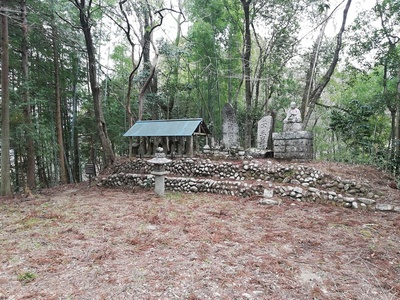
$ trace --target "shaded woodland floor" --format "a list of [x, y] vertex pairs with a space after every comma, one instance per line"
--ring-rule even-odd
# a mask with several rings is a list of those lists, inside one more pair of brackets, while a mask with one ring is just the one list
[[[90, 187], [84, 183], [77, 185], [67, 185], [45, 190], [30, 199], [0, 199], [0, 299], [400, 299], [400, 214], [358, 210], [284, 200], [280, 206], [259, 205], [257, 200], [207, 194], [187, 194], [169, 193], [163, 198], [156, 197], [152, 190], [119, 190]], [[398, 191], [389, 196], [397, 202]]]

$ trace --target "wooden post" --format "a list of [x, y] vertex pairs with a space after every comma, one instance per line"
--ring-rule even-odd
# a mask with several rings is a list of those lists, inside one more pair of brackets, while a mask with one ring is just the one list
[[193, 136], [194, 135], [190, 136], [190, 138], [189, 153], [190, 157], [193, 157], [194, 153], [193, 148], [193, 143], [194, 145], [193, 140]]

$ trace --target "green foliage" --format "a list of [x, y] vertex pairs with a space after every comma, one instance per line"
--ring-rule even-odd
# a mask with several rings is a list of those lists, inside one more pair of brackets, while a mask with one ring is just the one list
[[[53, 41], [58, 46], [60, 58], [60, 86], [62, 102], [63, 132], [67, 165], [74, 165], [73, 158], [76, 154], [81, 162], [87, 162], [93, 154], [97, 162], [101, 161], [102, 151], [97, 134], [87, 74], [87, 59], [82, 32], [75, 30], [79, 23], [79, 13], [72, 1], [47, 1], [31, 0], [29, 4], [29, 82], [23, 82], [20, 61], [21, 28], [18, 15], [13, 15], [10, 24], [10, 57], [11, 143], [18, 156], [19, 168], [16, 172], [15, 182], [24, 175], [27, 133], [35, 140], [39, 185], [56, 184], [58, 179], [57, 138], [55, 130], [55, 95]], [[159, 31], [164, 37], [151, 46], [150, 57], [158, 51], [157, 81], [145, 97], [144, 118], [169, 118], [202, 117], [210, 127], [216, 140], [222, 137], [222, 106], [228, 102], [233, 104], [237, 112], [240, 128], [244, 128], [246, 109], [244, 103], [244, 91], [242, 79], [243, 33], [243, 10], [241, 1], [233, 0], [184, 0], [184, 16], [178, 20], [177, 9], [172, 12], [167, 9], [162, 12], [165, 19], [160, 29], [166, 30], [167, 15], [182, 25], [183, 33], [172, 38]], [[314, 130], [321, 140], [315, 144], [326, 152], [325, 157], [353, 160], [364, 158], [386, 161], [390, 136], [390, 120], [387, 108], [395, 109], [398, 105], [397, 86], [400, 52], [396, 38], [400, 22], [399, 13], [400, 1], [380, 1], [365, 18], [359, 18], [352, 29], [352, 40], [346, 40], [354, 57], [347, 61], [351, 66], [331, 81], [325, 105], [338, 108], [331, 112], [321, 108], [317, 109], [318, 127]], [[299, 48], [299, 32], [304, 18], [318, 25], [332, 7], [329, 1], [309, 0], [292, 1], [280, 0], [261, 1], [251, 3], [252, 41], [251, 80], [252, 102], [251, 112], [252, 133], [255, 137], [257, 120], [265, 113], [265, 107], [278, 113], [275, 130], [281, 130], [281, 113], [293, 101], [299, 103], [303, 92], [305, 63], [308, 59]], [[131, 21], [131, 37], [134, 45], [134, 54], [125, 38], [126, 23], [120, 12], [119, 0], [92, 1], [92, 29], [101, 85], [102, 107], [112, 145], [117, 154], [126, 154], [129, 140], [121, 136], [128, 128], [127, 113], [125, 109], [129, 75], [139, 61], [141, 35], [150, 29], [144, 27], [142, 15], [152, 13], [151, 27], [159, 21], [155, 9], [168, 8], [160, 1], [126, 1], [123, 5]], [[139, 90], [150, 72], [148, 66], [141, 65], [135, 74], [130, 100], [133, 117], [137, 115]], [[318, 76], [324, 73], [324, 66], [331, 60], [333, 40], [325, 39], [320, 49]], [[29, 89], [29, 103], [32, 107], [32, 125], [27, 125], [24, 114], [25, 103], [21, 103], [21, 92]], [[381, 16], [385, 28], [372, 29], [371, 20]], [[78, 149], [74, 149], [71, 133], [78, 134]], [[73, 120], [73, 101], [77, 101], [77, 121]], [[358, 68], [366, 66], [377, 68], [361, 72]], [[183, 20], [190, 22], [186, 34]], [[330, 129], [327, 140], [326, 128]], [[104, 51], [109, 44], [110, 51]], [[335, 144], [329, 150], [329, 143]]]
[[211, 1], [205, 0], [191, 0], [186, 2], [190, 19], [196, 23], [201, 21], [207, 24], [212, 24], [214, 30], [221, 33], [224, 32], [227, 27], [227, 25], [233, 21], [237, 21], [241, 19], [242, 13], [240, 7], [241, 6], [240, 1], [228, 0], [215, 0]]
[[322, 13], [329, 9], [330, 7], [329, 2], [325, 2], [327, 3], [322, 3], [318, 6], [318, 10], [321, 14]]
[[221, 113], [224, 103], [234, 101], [235, 94], [241, 82], [241, 59], [240, 54], [242, 50], [241, 29], [243, 12], [239, 1], [223, 0], [214, 1], [192, 0], [186, 2], [190, 19], [193, 23], [189, 30], [188, 37], [188, 54], [185, 63], [185, 69], [188, 75], [187, 81], [189, 89], [186, 98], [189, 102], [181, 101], [179, 111], [186, 115], [203, 117], [208, 124], [212, 124], [213, 132], [216, 139], [221, 139], [222, 118]]
[[24, 284], [26, 284], [33, 281], [37, 278], [37, 274], [33, 273], [34, 272], [26, 271], [28, 272], [21, 273], [17, 275], [17, 280]]
[[371, 146], [371, 140], [373, 129], [370, 119], [374, 112], [373, 107], [367, 104], [364, 104], [357, 100], [351, 100], [343, 111], [337, 110], [333, 110], [331, 113], [331, 120], [330, 129], [340, 134], [345, 142], [350, 146], [351, 151], [355, 154], [368, 150]]
[[115, 65], [115, 69], [118, 71], [118, 75], [121, 76], [125, 75], [129, 75], [132, 69], [132, 64], [128, 48], [125, 44], [119, 44], [114, 47], [113, 52], [110, 57], [113, 61]]
[[363, 74], [354, 69], [348, 69], [347, 72], [340, 73], [333, 82], [329, 90], [337, 105], [335, 109], [331, 110], [329, 118], [328, 130], [331, 130], [333, 135], [331, 140], [336, 144], [336, 148], [331, 146], [335, 159], [351, 162], [371, 163], [378, 163], [382, 166], [383, 160], [387, 159], [388, 144], [390, 137], [390, 121], [385, 109], [385, 104], [384, 95], [381, 91], [382, 78], [381, 80], [382, 69], [377, 68], [372, 72]]

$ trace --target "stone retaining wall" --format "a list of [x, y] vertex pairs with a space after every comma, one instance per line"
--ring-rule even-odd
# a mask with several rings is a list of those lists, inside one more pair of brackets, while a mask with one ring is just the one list
[[[208, 179], [180, 178], [182, 177], [165, 177], [165, 189], [171, 191], [190, 193], [204, 192], [229, 195], [243, 197], [248, 197], [256, 195], [263, 195], [265, 187], [260, 184], [250, 184], [238, 181], [229, 181], [227, 180], [223, 181]], [[105, 187], [128, 187], [132, 188], [136, 186], [143, 188], [147, 188], [154, 187], [154, 175], [144, 175], [119, 173], [101, 179], [101, 180], [97, 185]]]
[[[363, 183], [332, 176], [310, 167], [299, 164], [293, 164], [285, 166], [267, 161], [244, 161], [236, 164], [229, 162], [223, 162], [198, 159], [178, 159], [165, 167], [169, 173], [165, 180], [165, 190], [191, 193], [204, 192], [245, 197], [259, 196], [260, 198], [275, 195], [298, 201], [325, 203], [352, 208], [365, 208], [386, 211], [400, 211], [400, 207], [396, 207], [386, 204], [379, 204], [382, 195], [375, 193], [367, 183]], [[154, 187], [154, 176], [149, 174], [152, 170], [152, 165], [144, 160], [136, 159], [134, 160], [121, 160], [114, 164], [111, 176], [100, 178], [97, 185], [107, 187], [132, 187], [137, 186], [145, 188]]]
[[[212, 177], [218, 179], [247, 180], [252, 180], [279, 181], [297, 179], [303, 184], [314, 185], [316, 181], [324, 176], [321, 172], [312, 168], [302, 165], [296, 165], [286, 166], [279, 164], [275, 164], [267, 160], [263, 162], [255, 161], [241, 161], [236, 163], [223, 161], [212, 161], [208, 159], [185, 158], [181, 159], [173, 160], [171, 164], [166, 164], [165, 169], [171, 174], [179, 176], [202, 177]], [[153, 168], [153, 166], [145, 160], [135, 159], [131, 160], [120, 161], [114, 164], [112, 173], [127, 173], [150, 174]]]

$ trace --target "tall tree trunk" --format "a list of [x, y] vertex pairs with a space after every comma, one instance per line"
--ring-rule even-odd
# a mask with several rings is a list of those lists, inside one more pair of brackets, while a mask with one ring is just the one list
[[72, 152], [73, 162], [73, 178], [75, 183], [79, 182], [81, 181], [79, 161], [79, 152], [78, 133], [75, 127], [76, 125], [78, 101], [77, 100], [77, 87], [79, 72], [79, 59], [77, 55], [76, 60], [76, 65], [74, 69], [73, 67], [73, 72], [72, 76], [73, 78], [72, 82], [73, 98], [73, 109], [71, 127], [71, 145], [73, 153]]
[[91, 1], [89, 1], [89, 6], [86, 6], [86, 0], [75, 0], [75, 4], [80, 13], [80, 24], [85, 38], [89, 67], [89, 75], [90, 87], [92, 94], [97, 131], [98, 133], [103, 150], [105, 159], [105, 168], [114, 162], [115, 157], [109, 137], [108, 138], [107, 128], [102, 109], [100, 89], [97, 79], [97, 68], [95, 54], [95, 49], [92, 37], [91, 29], [90, 10]]
[[22, 58], [21, 56], [22, 72], [23, 83], [22, 92], [22, 97], [24, 104], [24, 112], [25, 122], [28, 129], [26, 142], [27, 142], [27, 188], [31, 190], [36, 187], [35, 176], [35, 148], [33, 136], [34, 132], [33, 133], [34, 129], [32, 121], [32, 116], [31, 112], [32, 108], [30, 104], [29, 93], [29, 72], [28, 49], [28, 28], [27, 19], [26, 4], [26, 0], [21, 0], [22, 22], [22, 41], [21, 50]]
[[[150, 86], [152, 81], [156, 75], [155, 76], [156, 64], [157, 63], [155, 60], [154, 66], [151, 68], [150, 73], [148, 77], [142, 86], [139, 95], [139, 102], [143, 105], [145, 97]], [[140, 110], [139, 113], [139, 120], [141, 120], [142, 116], [143, 110]], [[158, 58], [158, 56], [156, 56], [156, 61]], [[154, 112], [153, 113], [154, 115]]]
[[252, 125], [252, 103], [251, 80], [251, 70], [250, 66], [251, 50], [251, 43], [250, 20], [250, 5], [252, 0], [241, 0], [244, 12], [245, 23], [244, 34], [244, 44], [243, 64], [243, 68], [245, 84], [245, 100], [246, 104], [245, 123], [245, 147], [250, 149], [251, 145]]
[[397, 91], [396, 98], [396, 102], [395, 125], [394, 135], [395, 147], [395, 174], [398, 175], [400, 174], [400, 69], [399, 67], [398, 72]]
[[138, 119], [141, 120], [143, 116], [143, 108], [144, 104], [145, 96], [148, 92], [148, 90], [151, 85], [151, 81], [154, 75], [152, 71], [150, 57], [151, 32], [150, 30], [150, 14], [147, 8], [144, 14], [144, 24], [143, 33], [144, 31], [143, 40], [143, 68], [144, 72], [148, 72], [149, 74], [148, 78], [143, 82], [139, 96], [139, 102]]
[[2, 69], [1, 73], [2, 95], [2, 119], [1, 150], [1, 196], [12, 196], [10, 174], [10, 159], [9, 155], [10, 149], [10, 141], [9, 96], [9, 48], [8, 21], [6, 1], [2, 0], [1, 21], [2, 41], [1, 45], [2, 53], [1, 57]]
[[[132, 70], [128, 78], [128, 87], [126, 97], [125, 105], [126, 117], [128, 121], [128, 128], [131, 128], [133, 125], [133, 114], [131, 108], [131, 99], [133, 80], [136, 73], [138, 67], [135, 62], [135, 44], [131, 36], [132, 28], [129, 19], [128, 15], [125, 10], [123, 6], [127, 1], [123, 0], [119, 2], [119, 7], [122, 14], [124, 18], [127, 28], [121, 27], [124, 31], [128, 41], [131, 47], [131, 58]], [[132, 137], [129, 137], [129, 147], [128, 154], [130, 159], [132, 156], [132, 147], [133, 141]]]
[[62, 125], [61, 102], [60, 77], [59, 56], [57, 44], [57, 29], [53, 23], [52, 30], [52, 40], [54, 71], [55, 89], [56, 111], [56, 121], [57, 139], [59, 160], [60, 170], [60, 180], [61, 184], [67, 184], [68, 182], [67, 175], [67, 171], [64, 156], [63, 129]]
[[[390, 154], [390, 168], [396, 175], [400, 174], [400, 67], [398, 67], [397, 72], [397, 92], [395, 97], [395, 101], [392, 102], [388, 96], [386, 96], [386, 101], [386, 105], [389, 110], [391, 114], [391, 133], [389, 146]], [[384, 64], [383, 85], [383, 91], [385, 95], [387, 94], [388, 68], [389, 61], [398, 55], [397, 47], [398, 42], [398, 38], [393, 35], [392, 31], [387, 26], [384, 10], [381, 3], [380, 5], [377, 1], [375, 8], [380, 18], [382, 29], [383, 34], [387, 40], [388, 44], [388, 52], [387, 52]]]
[[[137, 72], [131, 72], [131, 73], [128, 79], [128, 88], [126, 98], [125, 111], [126, 109], [126, 115], [128, 122], [128, 128], [131, 128], [133, 125], [133, 116], [131, 108], [131, 94], [134, 75]], [[132, 66], [134, 70], [136, 69], [136, 65], [134, 59], [135, 44], [131, 44], [131, 60]], [[128, 153], [130, 159], [132, 156], [133, 137], [129, 137], [129, 148]]]
[[[172, 77], [174, 78], [174, 95], [169, 97], [168, 96], [168, 101], [167, 106], [163, 108], [165, 112], [166, 116], [166, 120], [171, 118], [172, 110], [173, 110], [176, 98], [175, 93], [179, 92], [178, 91], [179, 81], [180, 59], [181, 60], [179, 55], [178, 55], [176, 60], [176, 64], [174, 65], [172, 73]], [[183, 15], [179, 14], [177, 19], [176, 20], [177, 31], [176, 36], [174, 42], [175, 47], [179, 47], [181, 36], [181, 30], [182, 32], [181, 24], [182, 26], [181, 21], [182, 16]], [[179, 7], [182, 7], [182, 0], [179, 0]]]
[[303, 93], [302, 100], [300, 107], [301, 115], [302, 120], [304, 120], [308, 105], [309, 105], [310, 95], [315, 83], [315, 77], [320, 50], [323, 40], [325, 36], [325, 30], [329, 19], [328, 16], [328, 11], [327, 9], [325, 15], [326, 21], [322, 25], [318, 37], [313, 46], [312, 53], [310, 59], [310, 66], [306, 73], [306, 77], [305, 86]]
[[[143, 116], [143, 110], [145, 95], [152, 86], [152, 81], [156, 82], [156, 75], [152, 69], [150, 59], [150, 48], [152, 32], [155, 28], [161, 26], [163, 18], [163, 16], [159, 13], [161, 20], [160, 24], [154, 25], [152, 21], [152, 16], [150, 12], [150, 6], [147, 1], [144, 5], [145, 7], [142, 12], [143, 20], [143, 33], [141, 37], [142, 50], [137, 64], [134, 59], [135, 45], [131, 35], [132, 31], [134, 30], [130, 23], [128, 15], [123, 6], [128, 2], [125, 0], [119, 0], [119, 7], [125, 21], [126, 28], [117, 24], [125, 33], [126, 36], [131, 47], [131, 59], [133, 68], [129, 76], [128, 83], [128, 88], [125, 107], [130, 128], [133, 124], [133, 114], [131, 110], [131, 99], [132, 85], [134, 77], [143, 59], [143, 70], [150, 73], [149, 78], [143, 81], [138, 101], [138, 112], [137, 119], [141, 120]], [[132, 138], [129, 139], [129, 157], [132, 153]], [[142, 19], [138, 22], [142, 25]], [[139, 19], [139, 14], [137, 14], [137, 15]], [[139, 34], [135, 35], [139, 37]]]
[[[316, 104], [325, 88], [329, 82], [339, 60], [339, 54], [342, 47], [342, 36], [344, 32], [348, 13], [352, 0], [348, 0], [345, 8], [343, 12], [343, 17], [341, 27], [337, 35], [336, 40], [336, 45], [332, 61], [327, 71], [323, 77], [317, 85], [311, 90], [304, 93], [304, 95], [308, 95], [308, 99], [303, 99], [302, 103], [303, 102], [307, 101], [309, 107], [305, 107], [304, 110], [308, 110], [304, 114], [303, 127], [306, 128]], [[314, 71], [310, 70], [309, 75], [311, 77]], [[310, 87], [306, 85], [305, 91]], [[313, 67], [314, 63], [311, 63], [311, 67]], [[307, 84], [311, 84], [310, 82]]]
[[[388, 166], [390, 170], [396, 172], [396, 167], [391, 163], [396, 161], [396, 144], [397, 112], [397, 108], [396, 104], [390, 101], [390, 97], [386, 96], [386, 106], [390, 112], [391, 120], [391, 129], [389, 141], [388, 146], [388, 152], [389, 152], [387, 160], [390, 162]], [[383, 94], [387, 96], [388, 90], [387, 84], [388, 80], [388, 59], [385, 59], [384, 63], [383, 80]], [[400, 93], [399, 89], [400, 79], [400, 70], [399, 68], [398, 89], [398, 93], [396, 97], [399, 102]]]

